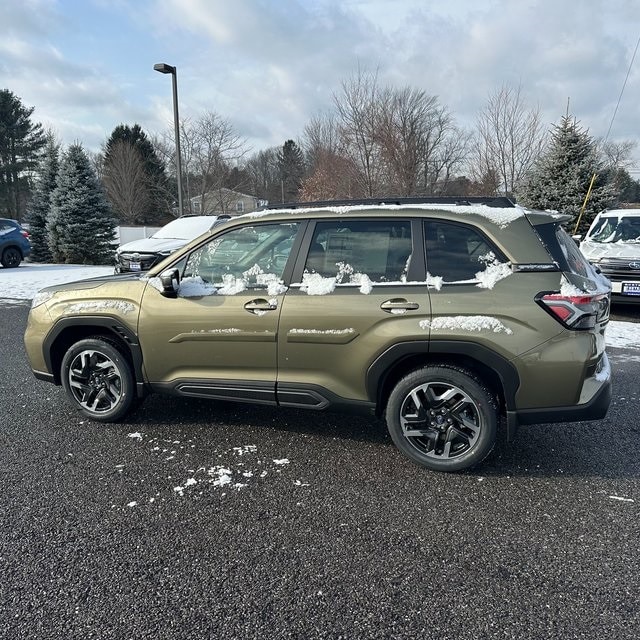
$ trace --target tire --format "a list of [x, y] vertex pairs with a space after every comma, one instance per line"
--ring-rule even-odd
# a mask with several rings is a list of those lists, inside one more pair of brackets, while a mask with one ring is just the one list
[[14, 268], [19, 266], [22, 260], [22, 254], [17, 248], [13, 247], [7, 247], [3, 252], [0, 261], [3, 267], [8, 268]]
[[452, 472], [470, 468], [479, 463], [491, 452], [496, 440], [498, 417], [496, 402], [492, 394], [482, 382], [470, 372], [452, 365], [434, 365], [415, 370], [400, 380], [391, 392], [386, 411], [386, 420], [389, 433], [397, 447], [417, 464], [436, 471]]
[[136, 404], [135, 384], [131, 366], [115, 342], [99, 337], [93, 337], [81, 340], [70, 347], [64, 356], [61, 367], [61, 376], [62, 384], [68, 396], [79, 411], [92, 420], [102, 422], [115, 422], [129, 413]]

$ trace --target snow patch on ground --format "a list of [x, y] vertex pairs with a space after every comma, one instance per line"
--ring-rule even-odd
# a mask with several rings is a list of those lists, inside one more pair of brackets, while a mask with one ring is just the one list
[[[151, 454], [157, 458], [158, 464], [170, 464], [171, 471], [166, 488], [150, 497], [138, 497], [125, 504], [129, 508], [145, 503], [150, 504], [171, 499], [201, 496], [207, 491], [222, 491], [221, 497], [227, 496], [226, 490], [237, 491], [252, 487], [257, 487], [269, 478], [273, 480], [281, 478], [297, 487], [308, 487], [309, 483], [292, 477], [286, 470], [292, 464], [289, 458], [269, 458], [259, 454], [257, 446], [252, 444], [233, 447], [221, 452], [214, 451], [216, 458], [215, 463], [192, 466], [188, 464], [192, 450], [196, 446], [191, 439], [186, 441], [163, 439], [154, 437], [149, 438], [139, 431], [126, 434], [136, 445], [149, 447]], [[174, 479], [176, 472], [173, 465], [185, 464], [185, 469], [177, 471], [185, 479], [177, 484]], [[121, 474], [126, 473], [125, 465], [116, 465], [116, 473]]]
[[31, 300], [39, 290], [45, 287], [91, 278], [114, 274], [114, 266], [106, 266], [66, 265], [24, 263], [17, 268], [11, 269], [2, 269], [0, 295], [3, 298]]
[[611, 321], [607, 324], [605, 335], [607, 347], [633, 349], [640, 350], [640, 324], [620, 321]]

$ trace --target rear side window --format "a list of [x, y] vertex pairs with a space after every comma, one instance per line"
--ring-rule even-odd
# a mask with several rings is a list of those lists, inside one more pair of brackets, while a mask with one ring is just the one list
[[435, 220], [425, 222], [424, 227], [425, 231], [427, 270], [431, 277], [441, 277], [445, 283], [453, 283], [474, 280], [477, 273], [485, 270], [488, 265], [505, 259], [499, 250], [494, 246], [479, 232], [475, 229], [466, 225]]
[[16, 230], [17, 225], [8, 220], [2, 220], [0, 223], [0, 235], [5, 235], [11, 232]]
[[339, 283], [360, 282], [360, 277], [364, 275], [372, 282], [400, 282], [406, 280], [412, 250], [411, 225], [410, 221], [352, 221], [320, 222], [316, 225], [305, 266], [305, 274], [318, 274], [324, 278], [340, 277]]
[[587, 278], [592, 276], [592, 270], [589, 263], [571, 237], [559, 223], [553, 223], [536, 226], [536, 230], [553, 259], [558, 265], [562, 271], [568, 271]]

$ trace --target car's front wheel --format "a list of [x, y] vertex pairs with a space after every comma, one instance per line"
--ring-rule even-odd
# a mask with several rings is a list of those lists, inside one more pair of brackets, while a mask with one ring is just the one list
[[135, 397], [135, 384], [131, 367], [126, 357], [119, 349], [116, 343], [101, 337], [94, 337], [81, 340], [70, 347], [63, 359], [61, 369], [61, 376], [63, 387], [74, 404], [82, 413], [93, 420], [105, 422], [117, 421], [128, 413], [133, 408]]
[[19, 266], [22, 260], [22, 255], [19, 250], [14, 247], [7, 247], [3, 252], [0, 261], [3, 267], [8, 268], [14, 268]]
[[436, 471], [457, 471], [469, 468], [479, 463], [489, 454], [495, 443], [498, 419], [496, 403], [491, 393], [481, 381], [468, 371], [451, 365], [434, 365], [415, 370], [400, 380], [391, 392], [386, 411], [386, 419], [389, 432], [396, 446], [416, 463]]

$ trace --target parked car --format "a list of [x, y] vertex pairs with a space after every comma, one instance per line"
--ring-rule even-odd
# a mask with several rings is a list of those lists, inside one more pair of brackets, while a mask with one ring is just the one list
[[132, 241], [120, 246], [116, 251], [115, 258], [116, 265], [115, 269], [116, 273], [134, 271], [147, 271], [160, 261], [185, 245], [186, 243], [212, 228], [218, 219], [218, 216], [202, 215], [186, 215], [170, 222], [149, 237]]
[[30, 236], [29, 232], [13, 219], [0, 218], [0, 262], [4, 268], [10, 268], [18, 267], [24, 258], [28, 257], [31, 251]]
[[612, 302], [640, 303], [640, 209], [617, 209], [615, 210], [606, 210], [596, 216], [580, 246], [582, 252], [612, 283]]
[[479, 463], [493, 448], [502, 415], [509, 439], [521, 424], [603, 419], [611, 402], [611, 377], [604, 336], [609, 316], [610, 288], [561, 226], [569, 216], [526, 210], [505, 199], [474, 199], [460, 204], [449, 198], [382, 204], [370, 201], [292, 206], [237, 217], [193, 241], [141, 274], [104, 277], [43, 289], [34, 299], [25, 335], [27, 351], [35, 377], [63, 386], [74, 406], [91, 420], [107, 422], [122, 419], [150, 392], [318, 410], [330, 409], [384, 416], [393, 442], [413, 461], [431, 469], [453, 472]]

